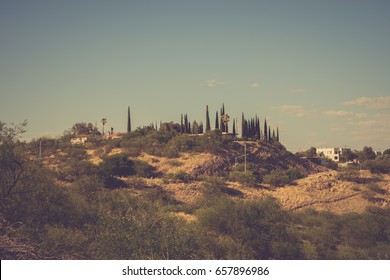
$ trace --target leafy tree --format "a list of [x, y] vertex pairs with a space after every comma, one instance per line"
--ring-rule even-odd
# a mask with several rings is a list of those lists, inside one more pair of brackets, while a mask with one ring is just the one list
[[316, 153], [317, 149], [314, 147], [312, 147], [306, 151], [307, 157], [312, 158], [317, 157], [317, 151]]
[[20, 192], [19, 188], [20, 182], [27, 175], [26, 160], [23, 154], [18, 149], [20, 145], [18, 142], [18, 138], [26, 131], [27, 121], [25, 121], [21, 124], [8, 126], [7, 124], [0, 121], [0, 190], [1, 194], [0, 199], [0, 209], [4, 209], [7, 205], [7, 201], [13, 196]]
[[360, 161], [371, 160], [375, 159], [376, 157], [376, 155], [372, 148], [373, 147], [364, 146], [362, 151], [358, 152], [358, 157]]
[[199, 129], [199, 125], [197, 121], [195, 120], [194, 119], [192, 126], [192, 133], [194, 134], [198, 134], [200, 133]]
[[341, 155], [340, 158], [343, 161], [348, 162], [346, 161], [351, 161], [357, 158], [358, 156], [354, 152], [349, 149], [344, 149], [346, 150], [343, 150]]
[[122, 153], [123, 154], [118, 154], [110, 156], [107, 157], [103, 159], [103, 161], [99, 166], [100, 169], [102, 173], [107, 175], [114, 176], [124, 176], [135, 175], [134, 165], [133, 161], [129, 159], [127, 155]]
[[73, 136], [81, 134], [86, 134], [91, 135], [96, 134], [100, 134], [97, 127], [91, 123], [81, 122], [79, 123], [75, 123], [70, 130], [64, 132], [64, 135], [69, 135]]
[[386, 149], [383, 153], [383, 155], [390, 155], [390, 149]]

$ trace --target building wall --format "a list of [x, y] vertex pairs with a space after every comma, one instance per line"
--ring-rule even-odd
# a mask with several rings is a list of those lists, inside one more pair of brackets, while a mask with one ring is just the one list
[[332, 160], [337, 162], [340, 161], [340, 157], [341, 153], [342, 153], [340, 148], [317, 148], [316, 151], [317, 155], [326, 157]]

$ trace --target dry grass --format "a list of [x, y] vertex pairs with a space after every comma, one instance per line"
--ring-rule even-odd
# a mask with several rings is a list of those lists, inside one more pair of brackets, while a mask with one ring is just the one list
[[[368, 171], [359, 171], [353, 176], [358, 176], [356, 181], [350, 180], [344, 176], [339, 172], [322, 168], [318, 168], [318, 170], [327, 170], [319, 173], [312, 174], [305, 178], [298, 180], [292, 185], [276, 188], [266, 185], [258, 187], [248, 187], [235, 182], [228, 182], [228, 187], [235, 190], [240, 191], [243, 195], [239, 199], [258, 199], [264, 196], [271, 196], [279, 200], [283, 207], [287, 210], [293, 211], [310, 207], [320, 210], [330, 211], [335, 213], [362, 212], [369, 206], [376, 206], [384, 208], [390, 207], [390, 175], [377, 176]], [[149, 155], [144, 153], [137, 158], [142, 160], [155, 167], [157, 172], [164, 176], [170, 173], [174, 173], [182, 171], [192, 174], [206, 166], [215, 166], [229, 159], [207, 153], [181, 153], [179, 158], [167, 158]], [[203, 182], [199, 181], [195, 181], [188, 183], [179, 183], [165, 182], [160, 178], [145, 179], [148, 186], [160, 186], [169, 193], [178, 201], [187, 204], [192, 203], [203, 196], [202, 189]], [[375, 193], [375, 199], [369, 201], [363, 194], [370, 190], [366, 187], [372, 182], [385, 191], [385, 193]], [[99, 164], [102, 160], [95, 150], [87, 150], [89, 157], [89, 161], [95, 164]], [[255, 153], [259, 160], [267, 161], [273, 154], [267, 150]], [[291, 155], [287, 155], [286, 162], [293, 164], [295, 159]], [[109, 155], [122, 153], [123, 149], [113, 149]], [[250, 148], [253, 149], [261, 149], [257, 145]], [[142, 192], [142, 190], [135, 190], [136, 194]], [[297, 162], [298, 165], [303, 163]], [[283, 160], [282, 155], [280, 160]]]

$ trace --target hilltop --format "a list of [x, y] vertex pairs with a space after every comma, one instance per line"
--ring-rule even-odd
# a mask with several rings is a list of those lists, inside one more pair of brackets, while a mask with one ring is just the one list
[[[213, 151], [197, 149], [179, 152], [173, 156], [161, 156], [154, 151], [150, 153], [140, 150], [137, 154], [133, 151], [134, 146], [123, 145], [126, 141], [107, 142], [101, 145], [72, 146], [73, 152], [78, 151], [84, 155], [81, 161], [91, 163], [96, 166], [102, 163], [105, 158], [117, 155], [124, 155], [131, 160], [144, 162], [153, 169], [152, 173], [143, 177], [138, 176], [137, 183], [134, 187], [135, 178], [129, 177], [117, 177], [130, 192], [138, 196], [145, 195], [153, 189], [158, 189], [163, 193], [170, 196], [179, 203], [190, 204], [203, 197], [204, 193], [205, 180], [210, 177], [225, 178], [226, 186], [231, 197], [235, 199], [254, 200], [269, 196], [276, 198], [281, 204], [283, 208], [292, 211], [312, 208], [334, 212], [339, 214], [353, 212], [364, 212], [368, 206], [388, 207], [390, 199], [389, 194], [390, 179], [388, 175], [373, 175], [370, 171], [339, 172], [317, 164], [309, 160], [301, 158], [288, 151], [279, 143], [274, 143], [255, 141], [235, 141], [231, 139], [227, 146]], [[274, 170], [286, 171], [291, 169], [295, 170], [300, 176], [277, 187], [264, 182], [263, 178], [270, 174]], [[44, 163], [54, 170], [68, 170], [64, 165], [63, 160], [67, 153], [59, 149], [45, 157]], [[181, 143], [190, 140], [194, 143], [202, 137], [198, 136], [189, 137], [177, 136], [180, 140], [174, 138], [170, 140]], [[375, 193], [369, 189], [374, 184], [379, 185], [383, 193]], [[244, 157], [245, 145], [247, 154], [247, 176], [244, 171]], [[59, 181], [66, 185], [71, 186], [65, 175]], [[160, 152], [171, 148], [168, 141], [166, 145], [162, 146]]]

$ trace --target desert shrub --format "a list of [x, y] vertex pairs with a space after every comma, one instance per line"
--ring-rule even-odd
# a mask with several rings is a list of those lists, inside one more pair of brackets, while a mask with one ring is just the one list
[[69, 228], [62, 226], [58, 226], [46, 225], [41, 235], [42, 241], [39, 246], [48, 251], [50, 251], [53, 256], [62, 259], [72, 259], [89, 258], [88, 251], [87, 252], [88, 244], [88, 237], [82, 230], [75, 228]]
[[337, 248], [337, 259], [346, 260], [366, 260], [370, 258], [366, 249], [358, 248], [346, 245], [342, 245]]
[[197, 235], [195, 230], [185, 222], [154, 207], [144, 204], [142, 208], [134, 208], [129, 205], [128, 210], [132, 215], [116, 215], [104, 216], [99, 226], [98, 233], [94, 242], [91, 246], [94, 258], [99, 259], [180, 259], [201, 258], [199, 247], [202, 246]]
[[37, 156], [39, 155], [39, 151], [41, 151], [41, 152], [42, 157], [49, 156], [56, 152], [57, 148], [58, 150], [60, 146], [60, 142], [58, 139], [54, 139], [41, 137], [42, 138], [31, 140], [28, 144], [28, 148], [33, 154]]
[[389, 219], [376, 215], [369, 213], [364, 213], [362, 214], [347, 214], [342, 216], [342, 227], [340, 231], [341, 237], [345, 245], [354, 247], [355, 248], [369, 248], [379, 243], [389, 243], [388, 228], [387, 228]]
[[124, 149], [125, 153], [131, 157], [137, 157], [141, 155], [142, 150], [136, 147], [130, 146], [129, 147], [125, 147]]
[[294, 215], [295, 223], [301, 229], [294, 234], [299, 237], [297, 238], [303, 241], [302, 247], [306, 259], [335, 259], [337, 254], [335, 253], [340, 242], [339, 237], [339, 227], [340, 223], [337, 216], [328, 212], [321, 212], [311, 209], [305, 209], [305, 210]]
[[284, 173], [289, 177], [290, 181], [292, 181], [303, 178], [304, 177], [297, 168], [293, 167], [291, 167]]
[[178, 158], [180, 155], [178, 151], [171, 147], [168, 147], [164, 149], [157, 149], [154, 151], [150, 152], [150, 154], [163, 157], [172, 158]]
[[104, 184], [105, 188], [112, 189], [119, 189], [128, 188], [128, 186], [125, 182], [118, 178], [113, 176], [104, 176], [103, 179]]
[[191, 175], [184, 171], [179, 171], [175, 173], [170, 173], [166, 175], [163, 179], [163, 180], [165, 183], [174, 182], [180, 182], [187, 183], [193, 180], [194, 179]]
[[178, 167], [183, 165], [183, 163], [179, 161], [175, 160], [171, 160], [167, 162], [168, 164], [169, 165], [174, 167]]
[[372, 160], [368, 160], [364, 162], [363, 161], [362, 167], [365, 169], [367, 169], [374, 173], [377, 173], [390, 174], [390, 159], [386, 158], [386, 160], [380, 159]]
[[209, 208], [199, 209], [197, 213], [200, 225], [222, 236], [229, 236], [244, 248], [239, 255], [234, 256], [235, 258], [246, 259], [267, 259], [279, 257], [291, 258], [295, 258], [299, 257], [300, 251], [293, 237], [288, 234], [286, 226], [288, 223], [288, 217], [280, 207], [280, 205], [270, 198], [265, 198], [258, 201], [249, 201], [245, 202], [222, 199], [216, 201], [214, 205]]
[[79, 193], [89, 202], [90, 202], [97, 199], [98, 192], [103, 190], [105, 186], [104, 181], [105, 180], [101, 178], [101, 176], [96, 175], [93, 175], [89, 176], [83, 176], [76, 181], [75, 183], [75, 187], [78, 192]]
[[129, 187], [137, 189], [145, 189], [143, 188], [147, 187], [147, 183], [146, 183], [145, 179], [138, 177], [129, 177], [126, 182]]
[[151, 177], [155, 175], [156, 175], [154, 167], [150, 165], [146, 162], [138, 159], [134, 159], [133, 161], [132, 159], [133, 165], [134, 175], [136, 175], [140, 177]]
[[178, 204], [178, 202], [172, 195], [172, 194], [160, 187], [156, 186], [148, 188], [144, 193], [143, 193], [141, 197], [147, 201], [149, 202], [158, 203], [161, 205], [174, 205]]
[[215, 194], [219, 194], [221, 193], [223, 189], [227, 187], [227, 184], [224, 178], [220, 177], [212, 176], [207, 176], [202, 178], [204, 183], [202, 189], [204, 194], [207, 195]]
[[122, 153], [123, 154], [117, 154], [105, 157], [102, 163], [100, 163], [99, 167], [102, 173], [106, 175], [113, 176], [124, 176], [135, 175], [134, 165], [133, 161], [129, 159], [127, 155]]
[[83, 197], [72, 190], [56, 186], [54, 183], [48, 181], [46, 182], [42, 182], [38, 185], [35, 185], [35, 182], [32, 183], [34, 187], [32, 191], [26, 194], [19, 196], [12, 210], [12, 214], [8, 218], [13, 221], [19, 221], [28, 225], [33, 229], [42, 230], [45, 224], [56, 225], [61, 225], [67, 227], [73, 227], [82, 228], [85, 223], [93, 220], [93, 215], [89, 210], [88, 205]]
[[373, 192], [380, 194], [386, 194], [387, 191], [376, 184], [370, 184], [366, 187]]
[[264, 183], [269, 184], [273, 186], [278, 187], [283, 186], [291, 182], [290, 178], [281, 170], [272, 170], [270, 174], [264, 176], [263, 181]]
[[354, 186], [353, 185], [352, 190], [357, 191], [361, 191], [361, 188], [358, 186]]
[[108, 176], [124, 176], [137, 175], [143, 177], [149, 177], [154, 175], [155, 168], [144, 161], [136, 159], [134, 160], [130, 160], [127, 155], [122, 153], [123, 154], [118, 154], [106, 157], [103, 161], [99, 166], [102, 173]]
[[253, 164], [249, 163], [248, 163], [246, 167], [246, 172], [245, 169], [245, 165], [243, 164], [238, 164], [233, 167], [231, 172], [229, 174], [229, 180], [241, 183], [241, 184], [254, 187], [258, 185], [258, 183], [262, 183], [262, 175]]
[[359, 183], [360, 181], [361, 183], [360, 175], [358, 170], [348, 169], [349, 170], [344, 170], [341, 172], [339, 172], [338, 177], [341, 181], [342, 180]]
[[364, 190], [361, 194], [363, 198], [373, 203], [376, 203], [378, 200], [376, 196], [376, 193], [370, 190]]
[[253, 187], [257, 185], [259, 181], [258, 180], [256, 176], [254, 175], [253, 171], [242, 172], [238, 171], [233, 171], [229, 173], [229, 180], [232, 181], [238, 182], [246, 186], [248, 186]]
[[64, 147], [63, 152], [66, 153], [66, 157], [69, 158], [81, 160], [84, 160], [88, 158], [85, 147], [82, 145], [68, 145]]
[[87, 176], [95, 174], [99, 173], [98, 172], [98, 167], [90, 162], [89, 161], [74, 159], [69, 159], [71, 160], [66, 161], [64, 166], [59, 170], [59, 178], [62, 180], [74, 182], [73, 181], [82, 176]]

